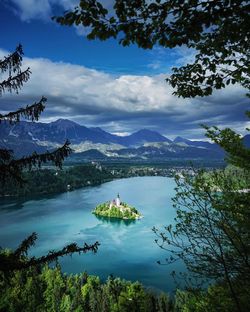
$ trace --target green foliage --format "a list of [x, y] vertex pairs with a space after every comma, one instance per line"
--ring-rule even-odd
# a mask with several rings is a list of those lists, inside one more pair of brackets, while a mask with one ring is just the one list
[[[72, 190], [86, 186], [90, 186], [98, 185], [105, 182], [112, 180], [114, 177], [109, 170], [104, 169], [103, 167], [102, 171], [98, 170], [95, 166], [91, 165], [77, 165], [79, 166], [65, 168], [65, 166], [63, 170], [45, 169], [27, 171], [23, 173], [23, 177], [25, 182], [22, 186], [18, 186], [14, 187], [13, 183], [4, 184], [0, 191], [0, 195], [23, 196], [29, 195], [46, 194], [50, 194], [63, 192], [68, 191], [66, 190]], [[68, 189], [68, 185], [70, 185], [69, 189]]]
[[0, 166], [1, 174], [0, 185], [4, 188], [7, 183], [14, 183], [21, 187], [25, 181], [24, 181], [22, 174], [24, 169], [29, 170], [35, 167], [40, 168], [42, 164], [49, 162], [53, 162], [56, 167], [62, 168], [62, 164], [65, 158], [69, 156], [72, 151], [69, 146], [70, 142], [67, 140], [63, 146], [59, 148], [52, 152], [47, 152], [42, 154], [38, 154], [34, 151], [32, 155], [18, 159], [14, 159], [12, 151], [7, 151], [0, 148]]
[[[174, 311], [179, 312], [216, 312], [220, 311], [231, 312], [236, 312], [235, 303], [230, 292], [227, 287], [223, 284], [216, 284], [209, 286], [207, 290], [185, 291], [176, 290], [175, 299]], [[246, 285], [245, 293], [240, 295], [240, 302], [242, 303], [242, 307], [241, 311], [248, 311], [249, 298], [249, 293], [250, 289]]]
[[192, 277], [205, 278], [216, 284], [209, 288], [207, 292], [200, 294], [198, 302], [192, 295], [188, 300], [188, 304], [186, 308], [182, 305], [183, 311], [219, 311], [232, 311], [247, 311], [246, 301], [249, 303], [250, 275], [250, 265], [249, 261], [250, 251], [249, 244], [250, 216], [249, 212], [250, 196], [250, 150], [244, 146], [240, 136], [230, 129], [222, 130], [215, 128], [207, 128], [207, 136], [220, 145], [228, 154], [228, 161], [232, 164], [229, 168], [208, 173], [199, 171], [194, 178], [186, 175], [182, 178], [176, 176], [176, 195], [173, 200], [177, 215], [175, 219], [176, 224], [165, 227], [165, 231], [154, 230], [158, 237], [156, 241], [160, 247], [171, 252], [171, 256], [167, 260], [168, 264], [180, 259], [185, 263]]
[[213, 279], [221, 279], [225, 278], [225, 268], [229, 277], [233, 277], [236, 273], [242, 275], [242, 284], [246, 283], [250, 275], [248, 259], [249, 254], [248, 243], [250, 219], [248, 211], [250, 199], [250, 192], [241, 192], [238, 187], [240, 182], [238, 183], [235, 176], [232, 179], [223, 172], [214, 172], [210, 177], [209, 182], [201, 172], [194, 178], [188, 176], [183, 179], [177, 178], [177, 193], [174, 199], [174, 205], [177, 212], [175, 227], [170, 226], [166, 227], [167, 235], [156, 231], [160, 238], [161, 242], [171, 246], [172, 257], [168, 260], [172, 262], [179, 258], [183, 259], [189, 270], [201, 277], [205, 277]]
[[120, 208], [114, 205], [110, 207], [110, 201], [105, 203], [100, 204], [94, 209], [93, 213], [99, 216], [111, 218], [125, 219], [130, 220], [135, 220], [142, 216], [141, 215], [134, 207], [130, 207], [129, 205], [125, 203], [121, 203], [121, 204]]
[[91, 40], [96, 39], [105, 40], [109, 38], [117, 39], [122, 46], [127, 46], [131, 44], [135, 44], [144, 49], [151, 49], [155, 46], [161, 46], [165, 48], [184, 46], [189, 48], [196, 52], [194, 63], [177, 68], [173, 68], [173, 73], [167, 80], [175, 90], [174, 95], [184, 97], [206, 96], [212, 94], [213, 90], [223, 88], [227, 85], [238, 83], [250, 90], [249, 64], [250, 52], [249, 46], [250, 28], [249, 14], [250, 6], [248, 1], [235, 0], [231, 1], [213, 1], [191, 0], [185, 1], [181, 0], [169, 1], [159, 0], [149, 1], [143, 0], [137, 1], [115, 0], [112, 14], [97, 0], [80, 0], [78, 5], [74, 10], [66, 12], [63, 16], [53, 18], [62, 25], [82, 25], [90, 30], [87, 38]]
[[169, 297], [165, 294], [160, 296], [147, 292], [139, 282], [134, 283], [111, 277], [103, 284], [97, 276], [89, 276], [85, 273], [77, 275], [68, 275], [62, 274], [60, 267], [50, 268], [46, 266], [41, 269], [31, 268], [28, 270], [15, 273], [10, 279], [1, 281], [0, 296], [0, 311], [17, 312], [31, 312], [36, 311], [41, 312], [45, 311], [52, 312], [84, 311], [93, 312], [134, 312], [169, 312], [173, 311]]
[[[227, 153], [228, 162], [236, 166], [245, 170], [250, 170], [250, 149], [245, 146], [241, 137], [241, 136], [231, 129], [227, 128], [222, 130], [217, 127], [208, 127], [204, 126], [207, 131], [206, 136], [222, 147]], [[245, 112], [249, 119], [250, 117], [250, 112]], [[248, 131], [250, 130], [246, 129]]]
[[[22, 172], [22, 176], [25, 183], [21, 185], [16, 185], [13, 180], [4, 184], [0, 189], [0, 196], [28, 196], [61, 193], [67, 191], [71, 191], [82, 187], [98, 185], [115, 179], [132, 177], [135, 176], [155, 176], [155, 172], [159, 176], [173, 176], [173, 167], [177, 166], [178, 171], [180, 166], [183, 167], [188, 166], [183, 161], [179, 163], [153, 164], [149, 166], [144, 164], [137, 165], [124, 163], [106, 163], [102, 166], [102, 170], [100, 170], [94, 165], [87, 164], [75, 165], [74, 163], [70, 166], [64, 165], [63, 170], [33, 168], [35, 169]], [[217, 163], [208, 163], [206, 167], [216, 167]], [[204, 167], [204, 164], [197, 164], [198, 168], [200, 166]], [[135, 208], [130, 206], [131, 209], [135, 209], [133, 212], [137, 213]], [[127, 203], [121, 203], [126, 207]]]

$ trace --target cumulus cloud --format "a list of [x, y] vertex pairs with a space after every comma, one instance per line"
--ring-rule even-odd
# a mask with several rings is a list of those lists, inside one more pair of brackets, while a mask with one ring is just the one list
[[51, 4], [49, 0], [11, 0], [11, 1], [14, 5], [13, 9], [17, 15], [19, 15], [20, 19], [24, 21], [28, 21], [32, 19], [47, 19], [51, 14]]
[[[41, 20], [45, 22], [51, 22], [51, 16], [62, 15], [64, 11], [72, 10], [79, 4], [79, 0], [10, 0], [6, 6], [11, 10], [24, 22], [29, 22], [32, 20]], [[85, 36], [89, 33], [90, 29], [89, 27], [85, 27], [81, 25], [74, 25], [75, 30], [77, 35], [81, 36]], [[113, 0], [99, 0], [110, 12], [113, 12], [113, 4], [114, 4]]]
[[[181, 99], [173, 96], [171, 87], [165, 83], [165, 75], [146, 76], [132, 75], [122, 75], [118, 76], [77, 65], [60, 62], [53, 62], [47, 59], [39, 58], [40, 59], [24, 58], [23, 68], [30, 66], [32, 73], [31, 78], [24, 86], [18, 95], [14, 94], [7, 94], [0, 98], [0, 111], [6, 112], [37, 101], [43, 95], [48, 98], [47, 107], [40, 120], [46, 122], [55, 120], [59, 118], [67, 118], [87, 126], [101, 126], [107, 131], [119, 133], [126, 132], [132, 132], [141, 128], [146, 128], [159, 131], [168, 136], [182, 135], [191, 138], [199, 138], [203, 132], [200, 126], [201, 122], [212, 125], [228, 126], [232, 125], [242, 131], [247, 122], [244, 113], [247, 107], [247, 100], [243, 89], [238, 85], [216, 92], [211, 97], [195, 99]], [[0, 58], [7, 54], [7, 51], [0, 50]]]

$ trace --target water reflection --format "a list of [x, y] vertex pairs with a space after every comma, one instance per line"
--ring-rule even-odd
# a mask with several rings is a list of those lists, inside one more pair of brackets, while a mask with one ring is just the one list
[[24, 208], [27, 202], [34, 201], [34, 202], [38, 201], [42, 201], [42, 200], [46, 201], [50, 199], [52, 199], [58, 196], [57, 194], [47, 194], [49, 195], [43, 194], [37, 194], [39, 195], [33, 194], [34, 195], [30, 194], [32, 195], [16, 197], [12, 196], [8, 197], [0, 197], [0, 210], [7, 212], [11, 212], [15, 210], [20, 210]]
[[21, 210], [24, 206], [25, 200], [21, 200], [16, 198], [9, 199], [3, 198], [5, 199], [1, 199], [1, 201], [0, 210], [6, 212], [10, 212], [16, 210]]
[[115, 225], [124, 225], [128, 226], [132, 224], [134, 224], [140, 221], [134, 220], [127, 220], [111, 217], [113, 218], [108, 217], [100, 216], [95, 215], [95, 216], [99, 221], [103, 221], [101, 222], [105, 224], [109, 224], [111, 223]]

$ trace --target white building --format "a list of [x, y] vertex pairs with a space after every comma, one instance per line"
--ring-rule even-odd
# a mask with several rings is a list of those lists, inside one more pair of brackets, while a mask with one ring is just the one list
[[119, 207], [121, 202], [120, 203], [120, 199], [119, 192], [117, 196], [117, 197], [115, 201], [116, 201], [116, 206]]
[[119, 207], [121, 206], [120, 196], [118, 192], [117, 198], [110, 201], [109, 209], [110, 209], [114, 206]]

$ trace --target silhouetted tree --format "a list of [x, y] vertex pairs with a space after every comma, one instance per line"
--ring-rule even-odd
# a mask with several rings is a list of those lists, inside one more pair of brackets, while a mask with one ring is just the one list
[[250, 21], [249, 17], [250, 5], [248, 1], [236, 0], [185, 0], [155, 0], [151, 1], [143, 0], [134, 1], [120, 0], [115, 0], [112, 13], [108, 11], [98, 0], [80, 0], [78, 5], [73, 11], [68, 11], [62, 16], [53, 18], [62, 25], [82, 25], [91, 30], [86, 38], [105, 40], [112, 38], [116, 39], [124, 46], [135, 44], [144, 49], [151, 49], [155, 46], [160, 46], [164, 48], [173, 48], [183, 46], [192, 49], [196, 53], [194, 62], [178, 68], [173, 68], [173, 74], [167, 80], [175, 90], [174, 94], [181, 97], [206, 96], [212, 94], [213, 90], [223, 88], [227, 85], [238, 83], [250, 90]]
[[[1, 174], [0, 179], [0, 185], [4, 183], [9, 179], [12, 179], [19, 184], [23, 182], [22, 175], [22, 169], [30, 169], [36, 166], [40, 167], [42, 163], [45, 163], [51, 161], [57, 166], [61, 168], [64, 158], [68, 156], [71, 152], [69, 145], [69, 141], [66, 141], [62, 147], [52, 152], [47, 152], [43, 154], [38, 154], [35, 152], [30, 156], [19, 159], [14, 158], [13, 151], [6, 149], [0, 148], [0, 170]], [[1, 97], [5, 91], [10, 93], [19, 91], [25, 82], [27, 82], [30, 77], [31, 72], [29, 68], [22, 70], [22, 59], [23, 53], [22, 46], [18, 45], [15, 51], [0, 61], [0, 73], [8, 76], [0, 82], [0, 95]], [[21, 117], [23, 117], [32, 121], [37, 121], [45, 108], [46, 98], [42, 97], [40, 101], [31, 105], [27, 105], [25, 108], [21, 108], [16, 111], [5, 114], [0, 114], [0, 122], [13, 124], [19, 122]]]
[[97, 241], [94, 245], [89, 245], [85, 243], [83, 247], [80, 247], [75, 243], [70, 244], [58, 251], [52, 251], [47, 254], [37, 258], [32, 256], [31, 258], [27, 257], [28, 252], [30, 247], [34, 246], [35, 242], [37, 239], [37, 233], [33, 233], [23, 241], [16, 250], [12, 251], [8, 250], [0, 250], [0, 271], [6, 273], [11, 272], [15, 270], [19, 270], [26, 269], [32, 266], [43, 265], [41, 264], [50, 263], [65, 255], [71, 255], [76, 252], [81, 253], [85, 253], [89, 251], [96, 252], [98, 248], [99, 243]]
[[[27, 254], [28, 250], [35, 242], [37, 238], [36, 232], [25, 239], [15, 251], [10, 251], [0, 250], [0, 278], [11, 273], [16, 270], [26, 269], [32, 266], [37, 266], [57, 260], [59, 257], [77, 252], [84, 253], [91, 251], [96, 252], [99, 244], [98, 242], [92, 245], [85, 244], [82, 248], [74, 243], [68, 245], [62, 249], [56, 252], [52, 251], [46, 255], [39, 258], [32, 257], [28, 259]], [[40, 167], [42, 163], [51, 162], [61, 169], [64, 158], [68, 156], [72, 151], [69, 145], [69, 141], [66, 141], [64, 145], [55, 151], [38, 154], [35, 151], [32, 155], [18, 159], [14, 158], [13, 151], [1, 148], [0, 151], [0, 186], [11, 180], [19, 184], [23, 183], [22, 172], [25, 169], [30, 169], [34, 167]], [[22, 70], [22, 59], [23, 53], [22, 46], [18, 45], [15, 51], [0, 61], [0, 73], [8, 76], [0, 81], [0, 97], [5, 92], [18, 92], [24, 84], [30, 77], [31, 72], [29, 68]], [[43, 96], [40, 101], [31, 105], [21, 108], [14, 112], [10, 112], [6, 114], [0, 114], [0, 122], [13, 124], [19, 122], [21, 117], [23, 117], [32, 121], [37, 121], [45, 108], [46, 99]]]

